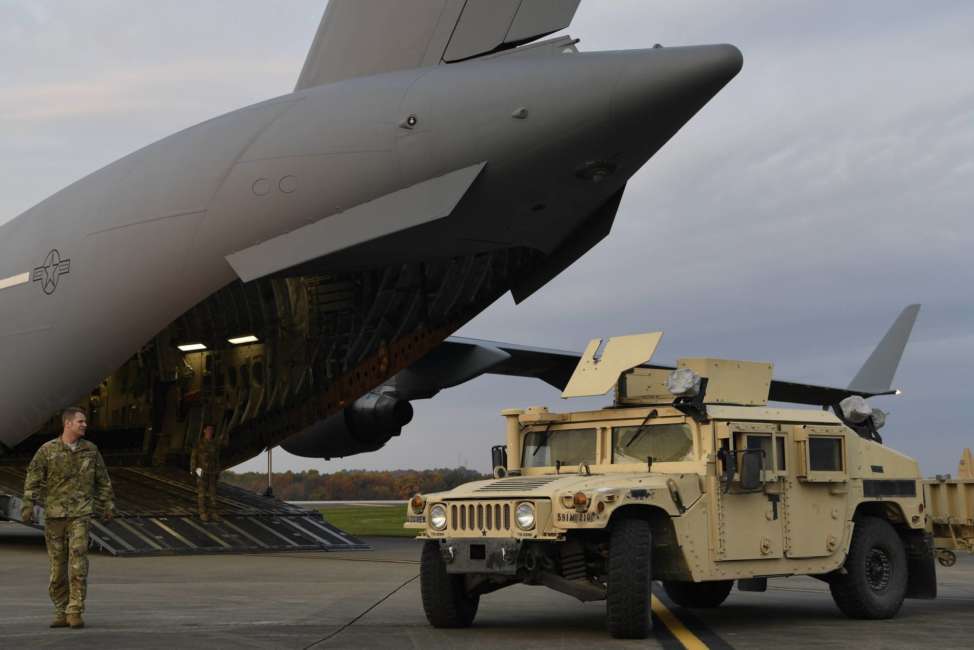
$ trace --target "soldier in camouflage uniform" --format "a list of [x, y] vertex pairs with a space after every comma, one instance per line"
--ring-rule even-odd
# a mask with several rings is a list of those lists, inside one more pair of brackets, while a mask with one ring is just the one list
[[203, 521], [216, 520], [220, 519], [216, 501], [217, 485], [221, 469], [220, 462], [220, 455], [221, 441], [215, 438], [215, 427], [211, 424], [206, 424], [203, 428], [201, 436], [191, 454], [190, 470], [196, 476], [197, 484], [197, 496], [199, 516]]
[[50, 627], [82, 628], [84, 624], [82, 617], [87, 585], [90, 517], [99, 512], [105, 522], [114, 516], [113, 493], [109, 476], [103, 459], [95, 445], [84, 439], [87, 425], [85, 413], [81, 409], [69, 408], [62, 415], [63, 431], [60, 437], [44, 444], [36, 453], [27, 470], [21, 519], [26, 524], [33, 523], [34, 505], [43, 505], [45, 515], [45, 539], [50, 561], [50, 578], [49, 593], [55, 607], [55, 618]]

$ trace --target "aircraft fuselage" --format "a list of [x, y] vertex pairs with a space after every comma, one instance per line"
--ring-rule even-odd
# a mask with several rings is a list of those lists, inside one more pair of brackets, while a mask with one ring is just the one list
[[[622, 189], [629, 178], [739, 70], [741, 56], [731, 45], [583, 54], [572, 51], [509, 55], [348, 80], [279, 97], [220, 116], [156, 142], [82, 179], [0, 227], [0, 436], [0, 442], [11, 449], [40, 428], [56, 411], [83, 398], [182, 316], [239, 279], [228, 257], [385, 196], [483, 162], [483, 169], [450, 216], [406, 229], [388, 228], [365, 239], [273, 276], [336, 274], [408, 265], [517, 248], [552, 254], [595, 212]], [[152, 374], [156, 361], [135, 365]]]

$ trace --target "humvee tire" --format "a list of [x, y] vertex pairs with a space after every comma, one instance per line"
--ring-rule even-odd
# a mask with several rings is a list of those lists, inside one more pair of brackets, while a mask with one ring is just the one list
[[423, 547], [421, 558], [421, 593], [424, 611], [430, 624], [438, 628], [458, 628], [470, 626], [475, 618], [479, 603], [479, 595], [469, 596], [464, 589], [464, 575], [449, 575], [440, 552], [439, 544], [435, 541], [426, 541]]
[[899, 610], [905, 597], [908, 582], [906, 553], [901, 539], [891, 525], [886, 521], [877, 517], [865, 516], [856, 520], [852, 542], [844, 565], [847, 574], [833, 574], [829, 583], [832, 596], [839, 609], [850, 618], [867, 619], [883, 619], [893, 617]]
[[668, 596], [678, 605], [689, 608], [714, 608], [723, 603], [733, 588], [733, 580], [728, 580], [701, 582], [669, 581], [663, 580], [663, 586]]
[[619, 638], [646, 638], [651, 630], [650, 606], [651, 602], [651, 534], [648, 522], [635, 519], [622, 519], [614, 523], [610, 535], [607, 596], [607, 626], [612, 637]]

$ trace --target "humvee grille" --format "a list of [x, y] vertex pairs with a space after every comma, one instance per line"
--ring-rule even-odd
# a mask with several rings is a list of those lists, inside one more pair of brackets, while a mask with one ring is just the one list
[[480, 502], [476, 503], [466, 503], [450, 504], [449, 527], [451, 531], [490, 532], [505, 532], [511, 530], [511, 503], [491, 503]]
[[507, 492], [518, 492], [531, 491], [545, 485], [562, 477], [556, 475], [554, 476], [518, 477], [499, 480], [483, 486], [477, 489], [476, 492], [494, 491]]

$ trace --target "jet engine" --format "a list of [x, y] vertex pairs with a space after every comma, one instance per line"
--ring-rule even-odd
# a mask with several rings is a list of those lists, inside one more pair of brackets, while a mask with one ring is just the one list
[[287, 451], [301, 457], [330, 459], [374, 451], [382, 447], [394, 436], [398, 436], [403, 428], [413, 419], [413, 409], [410, 403], [393, 392], [377, 392], [373, 391], [355, 401], [352, 405], [287, 439], [280, 446]]

